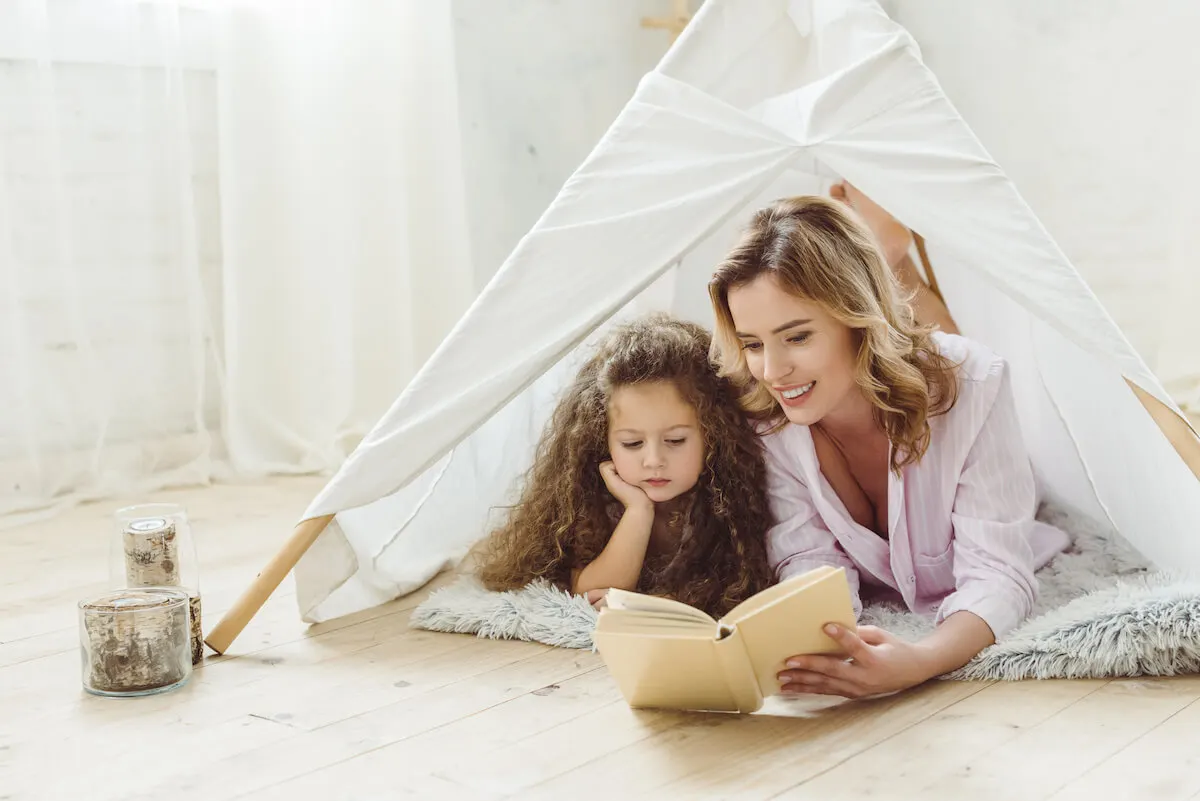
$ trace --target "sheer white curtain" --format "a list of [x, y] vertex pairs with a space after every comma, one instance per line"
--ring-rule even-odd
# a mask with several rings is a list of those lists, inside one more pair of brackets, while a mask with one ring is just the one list
[[472, 295], [458, 136], [453, 40], [449, 4], [380, 0], [174, 2], [170, 0], [14, 0], [0, 4], [0, 516], [0, 524], [58, 504], [235, 474], [322, 470], [334, 467], [384, 410], [468, 303]]
[[465, 308], [471, 289], [449, 1], [237, 0], [222, 21], [219, 79], [220, 128], [228, 409], [225, 430], [234, 464], [246, 471], [312, 469], [332, 465], [350, 452]]

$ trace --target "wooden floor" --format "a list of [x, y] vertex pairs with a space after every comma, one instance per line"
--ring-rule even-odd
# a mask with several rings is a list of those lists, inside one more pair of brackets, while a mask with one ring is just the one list
[[[782, 701], [753, 717], [632, 711], [623, 703], [597, 656], [577, 651], [412, 630], [406, 620], [424, 593], [311, 629], [298, 620], [290, 578], [223, 658], [210, 655], [188, 685], [174, 693], [137, 699], [102, 699], [82, 692], [74, 602], [105, 585], [109, 513], [117, 501], [67, 511], [54, 520], [0, 532], [0, 800], [279, 799], [566, 799], [683, 798], [1091, 800], [1200, 799], [1200, 679], [999, 683], [934, 683], [902, 696], [873, 702]], [[201, 539], [205, 612], [211, 625], [273, 551], [319, 487], [316, 479], [287, 479], [254, 486], [231, 486], [156, 495], [187, 504]]]

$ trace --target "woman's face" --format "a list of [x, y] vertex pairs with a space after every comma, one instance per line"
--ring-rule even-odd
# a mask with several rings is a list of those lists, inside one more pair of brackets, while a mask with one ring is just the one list
[[751, 375], [769, 390], [790, 421], [802, 425], [813, 425], [844, 403], [854, 393], [861, 393], [855, 381], [856, 348], [852, 329], [834, 318], [819, 304], [801, 299], [785, 290], [771, 274], [764, 274], [750, 283], [728, 291], [728, 302], [737, 335], [741, 343]]

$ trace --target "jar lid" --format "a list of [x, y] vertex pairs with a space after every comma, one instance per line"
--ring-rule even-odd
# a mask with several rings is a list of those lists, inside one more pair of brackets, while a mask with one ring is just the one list
[[188, 602], [188, 593], [177, 589], [164, 587], [162, 588], [142, 588], [117, 590], [79, 602], [80, 609], [114, 613], [138, 611], [170, 607]]

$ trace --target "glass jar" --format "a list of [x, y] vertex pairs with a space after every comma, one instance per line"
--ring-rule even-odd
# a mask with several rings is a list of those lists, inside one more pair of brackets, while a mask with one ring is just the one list
[[183, 686], [191, 677], [193, 668], [190, 638], [189, 596], [184, 589], [170, 587], [147, 587], [116, 590], [78, 602], [83, 687], [88, 693], [116, 697], [139, 696], [164, 692]]
[[130, 589], [146, 587], [176, 587], [185, 591], [188, 597], [191, 654], [194, 664], [203, 659], [203, 639], [198, 554], [186, 509], [181, 504], [155, 503], [123, 507], [114, 513], [115, 526], [110, 548], [109, 586], [113, 589]]

